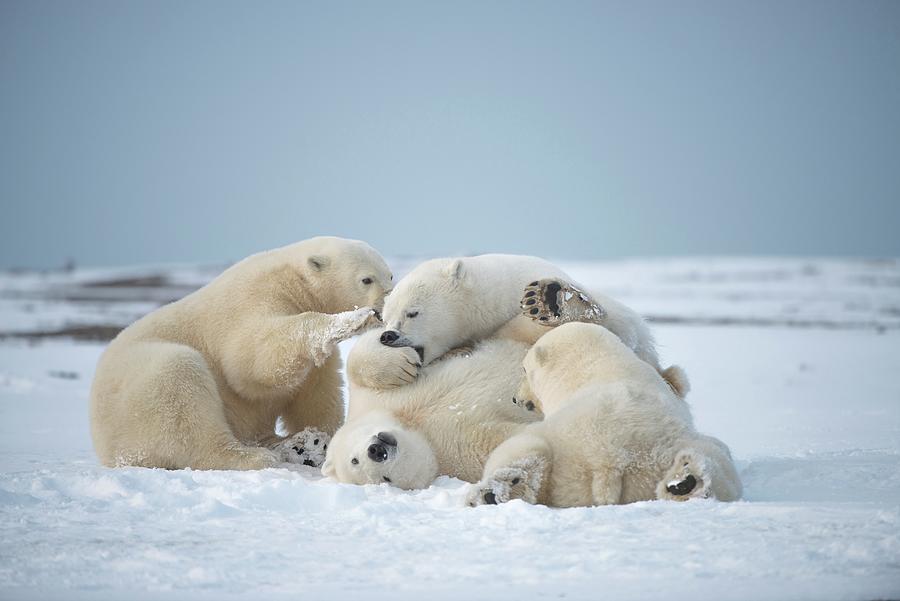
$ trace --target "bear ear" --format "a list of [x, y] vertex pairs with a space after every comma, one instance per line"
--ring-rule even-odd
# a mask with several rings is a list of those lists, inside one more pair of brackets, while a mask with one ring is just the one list
[[542, 347], [535, 347], [534, 352], [535, 350], [535, 358], [539, 365], [544, 365], [548, 358], [548, 352]]
[[333, 477], [335, 474], [335, 469], [331, 458], [327, 458], [321, 468], [322, 474], [327, 477]]
[[312, 269], [316, 271], [320, 271], [326, 267], [329, 263], [327, 257], [319, 255], [315, 255], [308, 258], [308, 263]]
[[446, 275], [452, 280], [457, 281], [461, 280], [464, 275], [465, 271], [462, 259], [454, 259], [445, 269]]

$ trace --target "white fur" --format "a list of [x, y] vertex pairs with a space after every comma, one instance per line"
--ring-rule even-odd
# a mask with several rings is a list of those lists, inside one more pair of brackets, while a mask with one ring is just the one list
[[[454, 348], [495, 336], [510, 338], [531, 344], [548, 329], [521, 315], [520, 303], [525, 287], [534, 281], [546, 278], [559, 278], [572, 283], [571, 278], [556, 266], [538, 257], [515, 255], [488, 254], [471, 257], [436, 259], [422, 263], [403, 278], [385, 300], [383, 315], [385, 330], [397, 331], [401, 337], [396, 345], [423, 348], [423, 361], [416, 360], [411, 368], [401, 361], [389, 367], [390, 376], [360, 370], [356, 373], [360, 382], [372, 387], [395, 385], [405, 379], [398, 366], [415, 374], [418, 368], [415, 363], [428, 364]], [[659, 370], [659, 363], [652, 336], [643, 319], [629, 308], [603, 294], [591, 291], [592, 298], [606, 311], [602, 324], [615, 334], [640, 357]], [[416, 356], [414, 352], [406, 352], [411, 361]]]
[[690, 473], [699, 482], [688, 497], [711, 496], [726, 502], [740, 498], [741, 484], [726, 446], [718, 440], [696, 433], [687, 405], [657, 372], [609, 331], [594, 324], [568, 323], [548, 332], [531, 349], [523, 362], [530, 390], [541, 403], [546, 416], [543, 422], [530, 425], [498, 446], [487, 461], [482, 481], [474, 487], [469, 500], [474, 504], [517, 498], [562, 507], [626, 503], [657, 498], [682, 498], [667, 493], [666, 485]]
[[[557, 267], [537, 257], [506, 255], [483, 255], [474, 257], [432, 260], [421, 264], [400, 281], [385, 301], [384, 315], [385, 329], [400, 332], [400, 347], [380, 344], [378, 331], [361, 336], [349, 355], [347, 369], [350, 393], [348, 423], [339, 430], [331, 444], [323, 472], [348, 483], [381, 483], [386, 475], [393, 484], [409, 488], [425, 487], [438, 473], [475, 481], [488, 455], [502, 441], [539, 416], [514, 404], [514, 394], [522, 380], [521, 361], [530, 346], [549, 329], [521, 315], [520, 303], [525, 287], [537, 280], [549, 278], [571, 279]], [[652, 338], [642, 319], [628, 308], [603, 295], [595, 295], [607, 313], [604, 322], [654, 367], [659, 367]], [[369, 462], [365, 451], [379, 431], [391, 432], [401, 443], [397, 446], [417, 449], [414, 453], [402, 451], [385, 462]], [[468, 354], [449, 351], [466, 344], [476, 345]], [[425, 366], [414, 348], [423, 346]], [[420, 444], [427, 441], [430, 452]]]
[[207, 286], [136, 321], [113, 340], [99, 361], [91, 394], [91, 425], [95, 449], [102, 463], [109, 465], [134, 465], [171, 468], [252, 469], [275, 465], [280, 455], [259, 445], [274, 447], [282, 440], [273, 433], [276, 419], [281, 416], [290, 436], [312, 425], [331, 434], [344, 421], [339, 355], [334, 352], [337, 343], [373, 325], [373, 309], [378, 309], [391, 285], [391, 273], [382, 258], [366, 243], [336, 238], [315, 238], [249, 257], [228, 269]]
[[[355, 379], [353, 369], [349, 370], [351, 394], [349, 421], [333, 436], [322, 472], [343, 482], [361, 484], [382, 483], [386, 475], [392, 484], [404, 488], [425, 488], [440, 474], [453, 476], [472, 482], [481, 475], [485, 459], [498, 444], [539, 417], [513, 403], [513, 395], [522, 380], [521, 362], [529, 346], [516, 341], [493, 339], [477, 344], [470, 352], [455, 354], [425, 367], [417, 378], [406, 385], [377, 390], [363, 386]], [[365, 354], [372, 363], [387, 356], [396, 355], [405, 361], [404, 349], [384, 347], [378, 343], [379, 331], [365, 333], [351, 352], [350, 366], [354, 364], [354, 355]], [[387, 461], [375, 462], [368, 458], [366, 450], [379, 432], [386, 432], [398, 439], [397, 450], [391, 452]]]
[[[409, 346], [423, 346], [425, 352], [424, 363], [428, 364], [452, 348], [488, 337], [519, 313], [519, 303], [525, 286], [531, 281], [546, 277], [565, 277], [564, 273], [554, 265], [540, 258], [525, 256], [491, 254], [462, 258], [434, 259], [420, 264], [399, 282], [385, 302], [383, 317], [386, 329], [398, 331], [408, 342]], [[419, 313], [415, 318], [408, 317], [412, 313]]]

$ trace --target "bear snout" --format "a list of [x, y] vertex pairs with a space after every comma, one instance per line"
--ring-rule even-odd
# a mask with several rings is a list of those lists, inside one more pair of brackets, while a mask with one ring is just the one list
[[400, 338], [399, 333], [393, 330], [387, 330], [381, 334], [380, 338], [380, 342], [385, 345], [391, 345], [395, 343]]
[[384, 444], [379, 441], [370, 445], [367, 450], [367, 454], [369, 459], [377, 463], [380, 463], [386, 461], [388, 457], [388, 453]]

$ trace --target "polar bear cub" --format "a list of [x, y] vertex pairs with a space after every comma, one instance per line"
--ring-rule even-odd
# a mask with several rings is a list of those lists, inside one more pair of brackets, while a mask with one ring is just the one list
[[487, 461], [481, 482], [473, 487], [468, 500], [473, 505], [498, 503], [517, 498], [530, 502], [565, 507], [628, 503], [642, 500], [710, 497], [729, 502], [740, 498], [741, 483], [727, 447], [717, 439], [696, 433], [688, 406], [657, 372], [605, 328], [585, 323], [567, 323], [548, 332], [531, 349], [523, 362], [530, 391], [545, 409], [545, 420], [528, 426], [498, 446]]
[[[567, 318], [554, 298], [581, 293], [570, 277], [552, 263], [536, 257], [517, 255], [488, 254], [470, 257], [435, 259], [420, 264], [401, 280], [386, 299], [383, 314], [385, 329], [379, 341], [386, 346], [409, 349], [407, 353], [386, 355], [384, 361], [393, 360], [391, 364], [380, 365], [380, 370], [359, 370], [357, 375], [362, 385], [378, 388], [401, 385], [414, 379], [422, 365], [428, 365], [452, 349], [494, 336], [519, 340], [530, 345], [546, 331], [546, 326], [556, 325]], [[604, 295], [591, 293], [596, 313], [592, 320], [610, 330], [641, 358], [658, 370], [659, 364], [652, 335], [642, 318], [628, 307]], [[530, 285], [535, 298], [524, 301], [541, 302], [521, 316], [523, 288]]]
[[[283, 460], [319, 465], [324, 457], [326, 437], [341, 425], [344, 415], [339, 355], [334, 353], [337, 343], [371, 326], [393, 276], [379, 253], [363, 242], [321, 236], [250, 257], [229, 268], [205, 287], [138, 320], [115, 337], [100, 359], [91, 391], [91, 428], [95, 449], [102, 464], [171, 468], [226, 469], [254, 469], [272, 466]], [[279, 416], [290, 435], [287, 439], [274, 435]]]

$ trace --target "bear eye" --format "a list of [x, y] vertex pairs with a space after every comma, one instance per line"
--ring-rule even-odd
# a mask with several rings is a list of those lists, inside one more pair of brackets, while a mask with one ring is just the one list
[[365, 285], [369, 285], [373, 283], [373, 282], [372, 278], [368, 277], [366, 277], [362, 279], [362, 283]]
[[356, 465], [360, 462], [359, 461], [357, 458], [353, 458], [352, 460], [351, 458], [351, 464]]
[[417, 311], [410, 311], [412, 312], [407, 312], [406, 317], [409, 318], [415, 318], [420, 313]]

